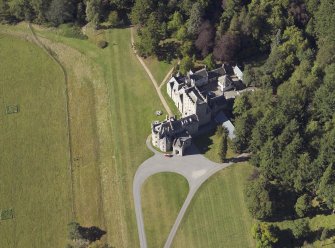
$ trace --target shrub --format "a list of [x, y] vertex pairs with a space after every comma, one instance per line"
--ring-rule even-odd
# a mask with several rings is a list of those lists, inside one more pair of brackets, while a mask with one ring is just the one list
[[99, 40], [97, 44], [99, 48], [103, 49], [107, 47], [108, 46], [108, 42], [104, 40], [100, 40], [100, 42]]
[[292, 226], [291, 229], [292, 233], [296, 239], [301, 240], [305, 238], [309, 235], [310, 231], [309, 222], [307, 219], [301, 219], [294, 221]]
[[108, 22], [111, 28], [112, 27], [117, 27], [120, 23], [118, 13], [115, 11], [111, 11], [108, 17]]
[[63, 24], [58, 27], [58, 33], [63, 36], [68, 38], [72, 38], [84, 40], [88, 38], [84, 33], [83, 35], [81, 28], [78, 26], [71, 24]]
[[278, 237], [279, 229], [276, 227], [263, 222], [259, 222], [261, 223], [255, 223], [252, 228], [252, 235], [253, 237], [256, 241], [256, 247], [259, 248], [270, 248], [274, 246], [278, 241]]

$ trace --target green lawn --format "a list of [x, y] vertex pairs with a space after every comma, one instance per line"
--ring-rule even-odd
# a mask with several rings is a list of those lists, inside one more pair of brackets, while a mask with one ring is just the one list
[[181, 114], [171, 98], [168, 95], [166, 85], [165, 83], [161, 88], [160, 91], [161, 89], [162, 94], [170, 108], [173, 114], [177, 116], [178, 118], [181, 117]]
[[211, 247], [246, 248], [255, 246], [250, 232], [253, 221], [248, 211], [244, 202], [243, 188], [246, 180], [252, 171], [252, 167], [246, 163], [242, 163], [227, 168], [217, 173], [204, 184], [199, 190], [192, 201], [190, 206], [186, 213], [173, 243], [172, 247], [177, 248], [189, 247], [196, 248]]
[[[197, 137], [196, 137], [194, 141], [196, 146], [197, 146], [201, 153], [203, 153], [205, 157], [215, 162], [220, 163], [219, 151], [219, 147], [220, 137], [216, 135], [215, 134], [215, 130], [214, 130], [209, 133], [201, 135]], [[231, 158], [235, 156], [230, 144], [231, 142], [232, 141], [228, 140], [228, 145], [227, 158]]]
[[[1, 149], [0, 162], [1, 166], [0, 181], [0, 209], [13, 209], [14, 218], [0, 221], [0, 247], [65, 247], [66, 237], [66, 226], [72, 218], [71, 207], [72, 201], [69, 164], [69, 143], [66, 116], [66, 103], [64, 78], [62, 72], [56, 63], [41, 49], [32, 43], [7, 35], [0, 34], [0, 88], [1, 108], [0, 115], [1, 127], [0, 131]], [[6, 114], [6, 109], [11, 106], [12, 110], [18, 107], [19, 113]]]
[[142, 194], [142, 202], [144, 221], [147, 240], [149, 248], [156, 248], [163, 247], [180, 209], [188, 193], [188, 184], [186, 179], [178, 174], [170, 173], [161, 173], [152, 176], [147, 180], [143, 186], [141, 194]]
[[155, 58], [153, 57], [149, 57], [144, 60], [146, 64], [152, 73], [158, 84], [160, 85], [165, 77], [166, 77], [167, 73], [172, 69], [173, 65], [175, 62], [168, 63], [163, 61], [159, 61]]

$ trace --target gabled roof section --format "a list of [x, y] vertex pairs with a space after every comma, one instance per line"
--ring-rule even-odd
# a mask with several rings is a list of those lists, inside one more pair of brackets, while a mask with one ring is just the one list
[[225, 71], [224, 67], [220, 67], [222, 68], [218, 68], [213, 70], [208, 73], [208, 75], [209, 79], [221, 77], [221, 76], [226, 75], [226, 69]]
[[208, 73], [206, 69], [207, 68], [203, 68], [203, 69], [197, 71], [191, 75], [190, 74], [190, 78], [196, 81], [200, 80], [200, 79], [208, 77]]

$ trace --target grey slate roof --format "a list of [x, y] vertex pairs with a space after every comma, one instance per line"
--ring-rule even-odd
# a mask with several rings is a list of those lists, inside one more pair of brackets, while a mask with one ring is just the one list
[[221, 77], [220, 76], [226, 75], [226, 72], [224, 68], [222, 66], [221, 68], [215, 69], [211, 71], [208, 72], [208, 75], [209, 79]]
[[198, 71], [197, 71], [191, 75], [190, 74], [190, 78], [195, 80], [196, 81], [206, 77], [208, 77], [208, 73], [206, 69], [207, 68], [204, 68], [202, 69]]

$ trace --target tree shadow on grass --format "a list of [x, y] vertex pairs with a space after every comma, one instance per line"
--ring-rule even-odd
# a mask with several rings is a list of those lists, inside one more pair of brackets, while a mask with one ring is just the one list
[[95, 226], [89, 227], [84, 227], [80, 226], [78, 229], [79, 233], [83, 239], [87, 240], [91, 242], [94, 242], [101, 239], [103, 235], [107, 234], [106, 233], [106, 231], [102, 230], [99, 228]]

